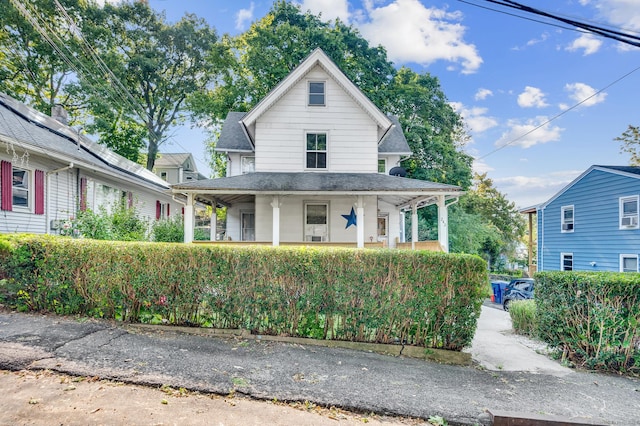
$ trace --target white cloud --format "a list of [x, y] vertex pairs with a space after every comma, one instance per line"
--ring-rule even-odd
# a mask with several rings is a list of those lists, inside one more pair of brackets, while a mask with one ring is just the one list
[[467, 108], [461, 103], [453, 102], [449, 104], [454, 108], [454, 110], [460, 114], [471, 132], [476, 133], [481, 133], [498, 125], [497, 119], [486, 115], [488, 108], [475, 107]]
[[304, 12], [305, 11], [309, 10], [314, 14], [321, 14], [322, 21], [331, 21], [337, 18], [348, 24], [350, 16], [348, 10], [348, 0], [304, 0], [299, 4]]
[[605, 101], [607, 94], [603, 92], [599, 93], [595, 89], [588, 85], [583, 83], [571, 83], [565, 85], [565, 91], [569, 92], [569, 97], [577, 103], [581, 103], [581, 106], [587, 106], [585, 107], [593, 106], [600, 103]]
[[545, 94], [538, 88], [526, 86], [524, 91], [518, 96], [517, 101], [519, 106], [525, 108], [534, 107], [538, 108], [542, 108], [548, 106], [545, 100]]
[[539, 204], [547, 201], [580, 175], [584, 171], [568, 170], [550, 173], [546, 173], [538, 176], [515, 176], [496, 178], [492, 178], [494, 185], [498, 188], [501, 193], [506, 194], [507, 198], [515, 203], [517, 208], [524, 208]]
[[448, 12], [444, 9], [430, 8], [425, 7], [419, 0], [395, 0], [386, 6], [376, 7], [373, 0], [366, 0], [364, 4], [367, 16], [358, 25], [361, 32], [373, 45], [383, 45], [387, 50], [389, 59], [398, 63], [415, 63], [426, 65], [442, 60], [462, 65], [462, 73], [467, 74], [473, 73], [479, 68], [483, 61], [474, 45], [463, 41], [465, 27], [459, 23], [463, 14], [459, 12]]
[[637, 0], [600, 0], [597, 2], [593, 2], [594, 5], [604, 17], [608, 20], [610, 24], [629, 30], [640, 31], [640, 8]]
[[240, 9], [236, 15], [236, 29], [243, 30], [246, 23], [252, 21], [253, 19], [254, 10], [255, 6], [251, 1], [249, 9]]
[[475, 100], [485, 100], [487, 97], [492, 96], [493, 96], [493, 92], [491, 90], [483, 88], [480, 88], [476, 93], [474, 97]]
[[602, 40], [596, 38], [590, 34], [583, 34], [578, 38], [573, 41], [570, 45], [564, 49], [570, 51], [575, 51], [583, 49], [583, 55], [586, 56], [597, 52], [600, 48], [603, 43]]
[[509, 129], [503, 133], [499, 140], [494, 144], [500, 148], [506, 144], [513, 146], [519, 146], [523, 148], [529, 148], [536, 145], [560, 140], [561, 133], [564, 129], [557, 126], [553, 126], [548, 123], [544, 124], [549, 118], [540, 116], [533, 119], [530, 119], [523, 123], [518, 120], [513, 119], [508, 121], [507, 125]]

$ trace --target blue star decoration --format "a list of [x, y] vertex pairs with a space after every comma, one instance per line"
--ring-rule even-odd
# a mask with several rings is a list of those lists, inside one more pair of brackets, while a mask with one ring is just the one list
[[346, 223], [345, 229], [349, 228], [352, 225], [357, 226], [357, 217], [353, 207], [352, 208], [350, 214], [346, 215], [340, 215], [347, 220], [347, 225]]

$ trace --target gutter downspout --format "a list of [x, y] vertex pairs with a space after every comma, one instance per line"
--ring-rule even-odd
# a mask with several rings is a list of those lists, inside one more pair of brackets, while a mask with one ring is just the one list
[[46, 196], [45, 217], [45, 234], [49, 235], [51, 230], [50, 221], [51, 195], [50, 186], [50, 182], [49, 178], [51, 174], [58, 174], [56, 173], [70, 169], [74, 167], [74, 163], [70, 162], [68, 166], [63, 167], [53, 170], [46, 172], [45, 185]]

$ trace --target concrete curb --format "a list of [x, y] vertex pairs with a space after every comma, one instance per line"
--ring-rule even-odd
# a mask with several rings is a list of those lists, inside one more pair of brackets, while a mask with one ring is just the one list
[[166, 332], [223, 338], [237, 338], [260, 341], [271, 341], [308, 346], [320, 346], [332, 348], [339, 348], [357, 350], [399, 357], [400, 356], [421, 359], [448, 365], [468, 366], [472, 364], [472, 357], [470, 353], [395, 344], [384, 344], [329, 340], [323, 340], [282, 336], [260, 335], [252, 334], [249, 330], [241, 329], [220, 329], [148, 324], [127, 324], [123, 327], [128, 331], [135, 332]]

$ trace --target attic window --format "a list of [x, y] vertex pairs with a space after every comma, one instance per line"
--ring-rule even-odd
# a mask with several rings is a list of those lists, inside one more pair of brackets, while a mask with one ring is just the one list
[[325, 82], [309, 82], [309, 95], [308, 106], [325, 106]]

